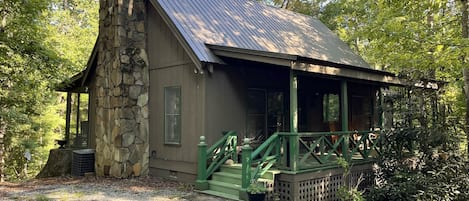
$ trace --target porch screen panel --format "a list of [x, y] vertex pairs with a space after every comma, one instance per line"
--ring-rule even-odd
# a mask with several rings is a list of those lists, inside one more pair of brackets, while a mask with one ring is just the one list
[[340, 102], [339, 95], [337, 94], [324, 94], [323, 99], [323, 120], [326, 124], [326, 126], [327, 130], [332, 132], [341, 130], [340, 129], [340, 121], [339, 123], [340, 117]]
[[325, 122], [334, 122], [339, 120], [340, 112], [340, 105], [339, 96], [336, 94], [325, 94], [323, 98], [323, 118]]
[[248, 89], [248, 100], [247, 123], [248, 126], [247, 131], [247, 137], [260, 138], [265, 137], [266, 125], [266, 91], [261, 89]]
[[180, 144], [181, 140], [181, 86], [172, 86], [170, 87], [165, 87], [164, 91], [165, 107], [165, 117], [164, 121], [165, 137], [165, 144]]

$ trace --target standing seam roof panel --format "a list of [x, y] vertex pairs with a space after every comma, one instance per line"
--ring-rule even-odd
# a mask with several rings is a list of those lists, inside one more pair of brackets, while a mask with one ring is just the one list
[[244, 49], [292, 55], [335, 63], [365, 68], [370, 68], [368, 64], [359, 56], [353, 52], [350, 48], [322, 23], [311, 17], [285, 10], [261, 4], [255, 1], [244, 0], [155, 0], [162, 7], [199, 59], [199, 61], [221, 63], [220, 59], [213, 54], [204, 44], [209, 44]]

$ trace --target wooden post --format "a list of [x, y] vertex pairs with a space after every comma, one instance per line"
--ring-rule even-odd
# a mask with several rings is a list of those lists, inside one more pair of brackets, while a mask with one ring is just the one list
[[[76, 143], [81, 141], [80, 137], [79, 132], [82, 132], [79, 130], [80, 126], [80, 98], [81, 94], [79, 93], [76, 94], [77, 98], [76, 103], [77, 101], [76, 110], [76, 129], [75, 138], [74, 142]], [[75, 147], [79, 146], [80, 148], [81, 146], [81, 144], [74, 144]]]
[[252, 160], [251, 156], [252, 152], [252, 147], [249, 146], [250, 142], [249, 138], [245, 138], [244, 141], [242, 149], [242, 184], [241, 186], [244, 191], [247, 188], [251, 182], [251, 166]]
[[[347, 81], [343, 80], [342, 79], [340, 88], [341, 90], [341, 111], [342, 127], [342, 131], [348, 131], [348, 96]], [[344, 138], [342, 149], [342, 153], [344, 158], [345, 158], [348, 162], [350, 158], [348, 153], [350, 136], [348, 133], [343, 136]]]
[[235, 132], [234, 135], [233, 134], [231, 139], [232, 141], [232, 156], [231, 156], [234, 163], [238, 163], [238, 159], [237, 144], [237, 136]]
[[292, 69], [290, 72], [290, 131], [294, 133], [298, 132], [298, 111], [297, 98], [298, 82], [296, 74], [295, 74]]
[[206, 155], [207, 149], [207, 145], [205, 141], [205, 137], [204, 136], [200, 136], [200, 141], [198, 145], [197, 167], [197, 178], [195, 186], [196, 189], [201, 190], [207, 190], [209, 186], [208, 187], [207, 174], [207, 166], [206, 168], [207, 162], [207, 153]]
[[71, 92], [67, 92], [66, 113], [66, 120], [65, 133], [66, 147], [69, 147], [70, 143], [70, 129], [71, 111], [71, 102], [72, 98], [71, 96]]
[[298, 81], [297, 77], [293, 70], [291, 70], [290, 73], [290, 131], [293, 135], [289, 135], [289, 150], [288, 148], [289, 154], [289, 162], [290, 170], [293, 171], [297, 171], [298, 169], [298, 163], [297, 165], [299, 151], [298, 144], [298, 110], [297, 99]]

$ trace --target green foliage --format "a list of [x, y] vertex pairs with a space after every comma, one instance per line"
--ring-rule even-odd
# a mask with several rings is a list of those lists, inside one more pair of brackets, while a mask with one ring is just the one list
[[348, 181], [348, 177], [350, 173], [351, 169], [350, 165], [345, 159], [341, 157], [337, 159], [337, 164], [344, 169], [343, 178], [342, 177], [343, 182], [341, 186], [340, 186], [338, 190], [337, 195], [342, 201], [362, 201], [366, 200], [363, 197], [363, 192], [358, 189], [358, 187], [362, 181], [361, 178], [357, 181], [357, 185], [355, 186], [349, 186], [345, 183], [351, 183], [349, 182]]
[[[86, 62], [94, 40], [90, 42], [90, 38], [96, 37], [98, 5], [96, 1], [69, 1], [70, 6], [66, 7], [72, 12], [65, 12], [56, 5], [67, 1], [29, 0], [29, 1], [14, 0], [0, 2], [0, 129], [0, 137], [3, 137], [5, 154], [0, 156], [0, 178], [4, 172], [8, 180], [28, 178], [35, 175], [45, 163], [50, 149], [54, 146], [54, 140], [61, 137], [63, 133], [64, 116], [59, 116], [62, 108], [57, 107], [61, 100], [53, 90], [55, 85], [82, 68]], [[27, 149], [32, 153], [32, 160], [28, 162], [24, 159], [24, 154]], [[5, 170], [1, 173], [3, 157], [5, 161]], [[66, 31], [64, 27], [74, 28]], [[82, 42], [80, 38], [88, 38]]]
[[363, 192], [354, 187], [351, 188], [346, 186], [340, 186], [338, 190], [337, 195], [340, 199], [342, 201], [362, 201], [366, 200], [363, 198]]
[[247, 192], [251, 194], [264, 194], [267, 190], [261, 183], [257, 182], [253, 182], [247, 187], [246, 192]]
[[441, 0], [427, 1], [390, 1], [380, 0], [376, 1], [360, 0], [332, 0], [321, 9], [320, 19], [354, 50], [376, 69], [386, 70], [405, 76], [419, 74], [426, 78], [446, 81], [445, 90], [440, 91], [442, 95], [440, 102], [452, 106], [450, 115], [457, 119], [465, 114], [465, 100], [463, 92], [462, 67], [461, 56], [469, 51], [469, 39], [461, 38], [461, 11], [459, 1], [447, 1]]
[[264, 2], [270, 5], [283, 8], [299, 13], [312, 16], [315, 17], [319, 17], [323, 8], [329, 0], [261, 0]]
[[460, 127], [454, 122], [460, 122], [460, 120], [455, 121], [448, 111], [448, 106], [435, 104], [438, 99], [437, 91], [414, 87], [389, 91], [386, 101], [387, 107], [384, 112], [392, 112], [395, 119], [392, 131], [385, 134], [385, 140], [381, 141], [384, 150], [378, 161], [377, 184], [364, 197], [369, 200], [469, 200], [469, 189], [468, 183], [469, 179], [467, 161], [461, 156], [458, 144], [460, 140]]

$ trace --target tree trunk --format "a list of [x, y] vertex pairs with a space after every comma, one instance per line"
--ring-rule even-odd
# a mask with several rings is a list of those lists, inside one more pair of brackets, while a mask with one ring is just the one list
[[4, 155], [5, 151], [4, 142], [4, 137], [6, 134], [6, 125], [0, 117], [0, 183], [3, 182], [4, 182], [4, 171], [3, 173], [4, 167]]
[[[467, 148], [468, 156], [469, 158], [469, 70], [467, 66], [466, 67], [467, 61], [467, 53], [463, 51], [462, 57], [461, 60], [463, 69], [464, 87], [466, 102], [466, 107], [465, 124], [465, 128], [467, 143]], [[461, 21], [462, 29], [462, 38], [469, 38], [468, 23], [469, 19], [468, 8], [468, 0], [461, 0], [462, 8], [462, 17]]]

